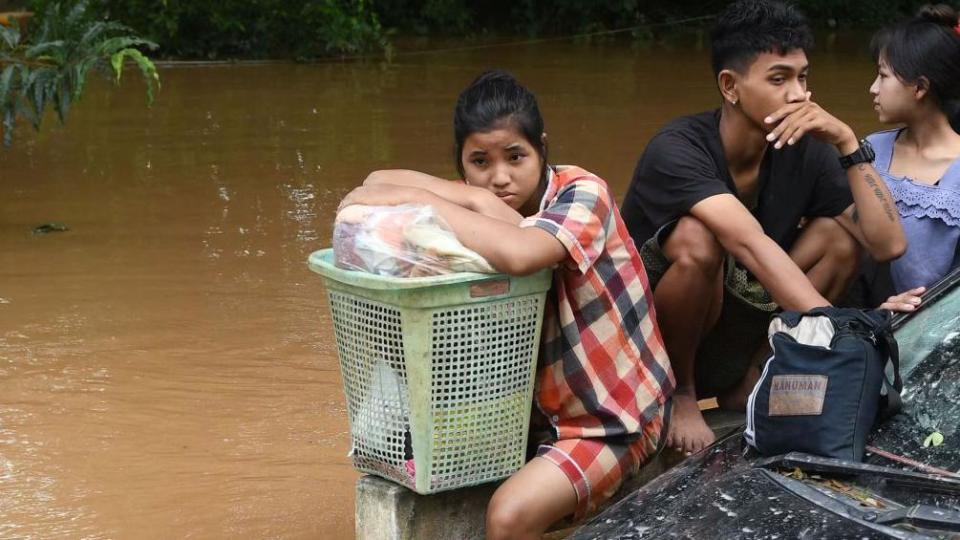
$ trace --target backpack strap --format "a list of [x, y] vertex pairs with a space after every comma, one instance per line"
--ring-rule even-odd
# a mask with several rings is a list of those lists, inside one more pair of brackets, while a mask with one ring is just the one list
[[903, 405], [901, 395], [893, 388], [888, 380], [884, 377], [883, 385], [886, 392], [882, 395], [878, 407], [875, 421], [875, 425], [881, 424], [896, 414], [901, 410]]
[[893, 416], [902, 409], [902, 399], [900, 394], [903, 388], [899, 358], [899, 347], [892, 330], [891, 323], [892, 318], [889, 312], [882, 312], [878, 310], [870, 314], [883, 322], [873, 330], [880, 352], [888, 358], [893, 367], [893, 382], [884, 373], [883, 386], [883, 394], [877, 412], [876, 423], [881, 423]]
[[903, 385], [900, 371], [899, 352], [898, 344], [888, 324], [882, 328], [877, 336], [878, 342], [881, 346], [881, 351], [885, 353], [893, 366], [893, 371], [894, 379], [891, 384], [898, 394], [902, 391]]
[[893, 371], [894, 379], [891, 384], [897, 393], [901, 392], [903, 387], [900, 370], [899, 353], [899, 347], [892, 329], [892, 317], [889, 311], [881, 310], [874, 310], [868, 314], [864, 312], [860, 312], [860, 317], [863, 322], [872, 326], [872, 331], [881, 352], [886, 355], [893, 367]]
[[894, 335], [891, 324], [892, 320], [890, 312], [883, 310], [864, 311], [860, 310], [850, 310], [847, 314], [864, 325], [871, 335], [882, 357], [886, 358], [892, 365], [893, 377], [892, 382], [884, 373], [881, 399], [877, 410], [876, 423], [882, 423], [899, 412], [902, 408], [902, 399], [900, 393], [903, 387], [899, 358], [899, 347]]

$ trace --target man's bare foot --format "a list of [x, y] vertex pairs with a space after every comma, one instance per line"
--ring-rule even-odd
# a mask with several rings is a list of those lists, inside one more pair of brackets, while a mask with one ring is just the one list
[[712, 443], [715, 439], [714, 433], [706, 423], [699, 409], [695, 396], [685, 392], [678, 391], [673, 396], [672, 414], [668, 431], [666, 445], [682, 452], [689, 453], [697, 452]]

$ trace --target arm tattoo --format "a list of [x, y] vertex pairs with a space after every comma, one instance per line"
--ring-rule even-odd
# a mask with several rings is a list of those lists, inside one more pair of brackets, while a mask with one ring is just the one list
[[[864, 178], [866, 182], [873, 190], [873, 192], [876, 197], [881, 203], [884, 211], [887, 217], [890, 221], [896, 221], [896, 213], [882, 190], [879, 186], [878, 181], [874, 176], [868, 173], [864, 173]], [[858, 217], [855, 209], [854, 216]]]

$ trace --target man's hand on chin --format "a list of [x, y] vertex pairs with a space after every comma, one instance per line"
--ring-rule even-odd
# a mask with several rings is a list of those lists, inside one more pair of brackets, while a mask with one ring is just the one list
[[807, 92], [805, 100], [785, 105], [763, 120], [766, 124], [775, 126], [766, 137], [767, 141], [773, 144], [775, 149], [779, 149], [797, 142], [808, 133], [817, 138], [837, 147], [841, 155], [847, 155], [856, 151], [859, 147], [859, 143], [853, 130], [848, 126], [811, 100], [812, 93]]

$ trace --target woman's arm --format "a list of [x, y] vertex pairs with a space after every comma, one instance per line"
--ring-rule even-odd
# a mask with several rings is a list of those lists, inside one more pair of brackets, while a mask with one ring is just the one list
[[484, 189], [467, 185], [463, 183], [442, 179], [417, 171], [397, 169], [398, 170], [380, 170], [370, 173], [364, 182], [365, 186], [389, 185], [411, 187], [426, 190], [459, 206], [501, 221], [517, 224], [522, 220], [522, 216], [492, 193]]
[[567, 251], [557, 238], [537, 227], [519, 227], [519, 221], [511, 223], [467, 209], [425, 189], [415, 187], [381, 184], [358, 187], [349, 193], [341, 203], [340, 208], [354, 204], [375, 205], [423, 204], [431, 206], [447, 222], [462, 244], [482, 256], [498, 271], [512, 275], [526, 275], [542, 269], [551, 267], [567, 258]]
[[872, 165], [864, 163], [848, 169], [848, 177], [855, 202], [842, 213], [834, 218], [864, 246], [876, 261], [883, 262], [895, 259], [906, 251], [907, 241], [901, 225], [899, 215], [894, 200], [885, 183], [876, 172]]

